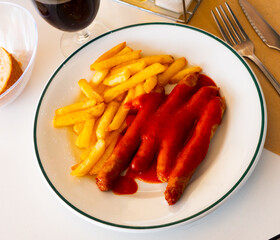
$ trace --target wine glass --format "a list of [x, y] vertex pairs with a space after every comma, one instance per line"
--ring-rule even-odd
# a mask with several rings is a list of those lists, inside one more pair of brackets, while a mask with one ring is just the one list
[[84, 44], [95, 37], [109, 30], [106, 26], [99, 22], [93, 22], [97, 14], [100, 4], [100, 0], [32, 0], [35, 6], [41, 15], [48, 23], [57, 28], [64, 31], [64, 33], [61, 38], [60, 45], [63, 54], [66, 58], [68, 56], [77, 49]]

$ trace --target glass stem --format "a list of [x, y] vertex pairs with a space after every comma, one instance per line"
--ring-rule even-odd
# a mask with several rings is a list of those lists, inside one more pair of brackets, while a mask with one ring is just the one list
[[82, 30], [77, 33], [77, 37], [76, 39], [77, 43], [82, 44], [88, 40], [90, 36], [90, 32], [86, 29], [84, 29]]

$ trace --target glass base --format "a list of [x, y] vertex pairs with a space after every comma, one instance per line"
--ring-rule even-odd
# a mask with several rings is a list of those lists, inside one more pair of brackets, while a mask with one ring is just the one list
[[78, 32], [64, 32], [61, 38], [60, 45], [61, 50], [63, 55], [66, 57], [70, 56], [71, 54], [83, 45], [89, 41], [106, 32], [110, 29], [100, 22], [94, 21], [91, 25], [84, 29]]

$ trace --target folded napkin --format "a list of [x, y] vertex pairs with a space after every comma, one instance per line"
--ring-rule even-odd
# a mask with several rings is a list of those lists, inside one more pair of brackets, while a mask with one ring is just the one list
[[[156, 0], [155, 3], [158, 6], [163, 8], [174, 12], [181, 13], [183, 12], [183, 1], [181, 0]], [[192, 0], [185, 0], [185, 4], [186, 10], [190, 4]]]

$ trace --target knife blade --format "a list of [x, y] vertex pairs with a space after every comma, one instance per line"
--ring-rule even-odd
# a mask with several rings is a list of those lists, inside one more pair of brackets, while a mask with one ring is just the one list
[[239, 0], [239, 3], [242, 9], [250, 23], [253, 28], [259, 36], [261, 39], [268, 47], [273, 48], [280, 51], [280, 37], [278, 33], [273, 29], [253, 6], [246, 0]]

